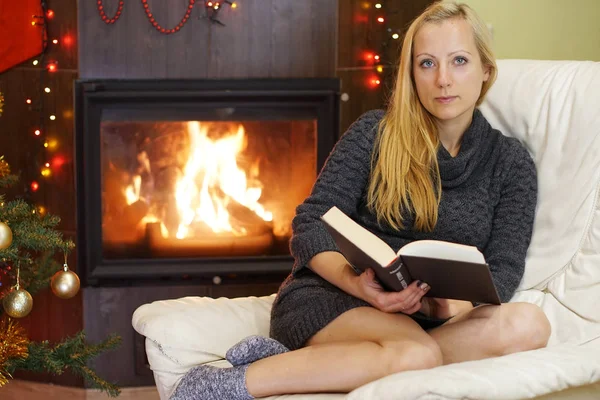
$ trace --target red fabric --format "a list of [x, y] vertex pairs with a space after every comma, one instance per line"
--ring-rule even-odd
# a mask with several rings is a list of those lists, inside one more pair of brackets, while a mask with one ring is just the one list
[[41, 53], [43, 41], [42, 36], [42, 26], [32, 26], [33, 15], [42, 16], [41, 0], [0, 0], [0, 73], [20, 63]]

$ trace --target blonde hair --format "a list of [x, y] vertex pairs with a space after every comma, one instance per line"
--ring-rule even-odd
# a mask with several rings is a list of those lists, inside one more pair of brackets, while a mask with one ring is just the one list
[[438, 133], [433, 118], [420, 102], [417, 94], [412, 72], [413, 41], [416, 33], [425, 23], [437, 23], [454, 18], [459, 18], [468, 22], [472, 28], [477, 48], [483, 65], [490, 69], [489, 79], [483, 83], [477, 106], [483, 101], [485, 95], [496, 79], [497, 69], [495, 58], [491, 50], [491, 40], [487, 27], [471, 8], [463, 4], [439, 2], [427, 8], [409, 27], [404, 38], [396, 82], [385, 114], [379, 126], [375, 150], [372, 157], [371, 177], [367, 195], [367, 203], [370, 209], [375, 211], [378, 221], [383, 220], [396, 229], [403, 229], [403, 212], [414, 212], [415, 218], [414, 227], [421, 231], [432, 231], [437, 222], [439, 204], [441, 197], [441, 182], [437, 157], [437, 151], [439, 144]]

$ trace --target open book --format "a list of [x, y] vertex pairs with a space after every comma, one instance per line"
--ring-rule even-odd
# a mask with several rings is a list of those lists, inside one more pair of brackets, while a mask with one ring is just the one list
[[382, 240], [350, 218], [336, 207], [332, 207], [321, 218], [341, 252], [358, 274], [371, 267], [383, 287], [388, 290], [402, 291], [414, 280], [420, 280], [429, 284], [431, 288], [426, 295], [430, 297], [446, 298], [493, 304], [501, 303], [490, 272], [483, 255], [476, 247], [435, 240], [422, 240], [412, 242], [402, 247], [397, 253]]

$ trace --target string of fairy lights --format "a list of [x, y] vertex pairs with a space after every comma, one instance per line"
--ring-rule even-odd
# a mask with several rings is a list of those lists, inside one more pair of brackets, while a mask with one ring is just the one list
[[[49, 178], [55, 169], [64, 164], [64, 157], [56, 156], [52, 159], [48, 158], [49, 154], [44, 150], [55, 150], [57, 146], [57, 140], [50, 137], [48, 123], [56, 120], [55, 103], [52, 90], [53, 82], [50, 75], [58, 71], [58, 61], [47, 58], [50, 45], [59, 45], [59, 38], [50, 39], [49, 30], [49, 21], [53, 20], [55, 16], [54, 11], [48, 8], [46, 0], [41, 0], [41, 15], [33, 15], [31, 25], [40, 29], [42, 48], [40, 55], [33, 60], [32, 64], [39, 68], [40, 72], [37, 93], [29, 93], [25, 100], [31, 113], [36, 113], [37, 117], [30, 118], [32, 125], [31, 130], [34, 136], [39, 139], [38, 145], [34, 146], [34, 153], [32, 159], [37, 172], [29, 173], [27, 177], [29, 181], [26, 193], [27, 198], [40, 189], [44, 179]], [[42, 215], [46, 212], [45, 207], [41, 205], [36, 208]], [[73, 41], [71, 37], [64, 38], [65, 42]]]
[[384, 39], [380, 41], [378, 49], [371, 48], [362, 50], [360, 56], [363, 66], [346, 68], [337, 68], [340, 70], [363, 70], [369, 72], [364, 83], [367, 88], [374, 89], [378, 88], [383, 82], [386, 69], [397, 67], [397, 57], [388, 57], [390, 53], [390, 48], [394, 45], [396, 50], [399, 49], [402, 30], [398, 27], [392, 25], [390, 16], [400, 13], [387, 7], [387, 2], [382, 0], [377, 2], [365, 1], [361, 2], [361, 11], [355, 18], [355, 22], [369, 24], [373, 23], [379, 30]]

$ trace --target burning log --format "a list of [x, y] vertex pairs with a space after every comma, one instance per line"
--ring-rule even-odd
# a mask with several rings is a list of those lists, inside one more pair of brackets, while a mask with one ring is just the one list
[[211, 188], [211, 194], [225, 200], [226, 207], [231, 225], [239, 229], [243, 228], [247, 233], [247, 235], [258, 235], [273, 231], [273, 225], [271, 221], [265, 221], [252, 210], [224, 193], [220, 187]]
[[121, 222], [123, 225], [131, 227], [136, 227], [139, 222], [148, 214], [149, 208], [148, 204], [145, 201], [139, 200], [131, 204], [126, 207], [123, 212]]
[[227, 235], [211, 233], [210, 235], [180, 239], [162, 237], [160, 223], [148, 223], [146, 227], [146, 231], [151, 254], [160, 257], [221, 257], [244, 256], [263, 255], [268, 253], [272, 246], [274, 239], [271, 232], [249, 236], [236, 236], [232, 234]]
[[253, 235], [262, 234], [268, 232], [272, 233], [273, 229], [273, 224], [269, 221], [265, 221], [254, 212], [247, 207], [238, 202], [233, 199], [229, 199], [226, 207], [230, 217], [230, 222], [232, 226], [245, 229], [248, 235]]
[[141, 230], [140, 223], [144, 217], [148, 214], [149, 206], [143, 201], [139, 200], [126, 206], [120, 215], [103, 226], [103, 231], [105, 235], [105, 241], [113, 245], [119, 245], [136, 243], [143, 239], [145, 232]]

